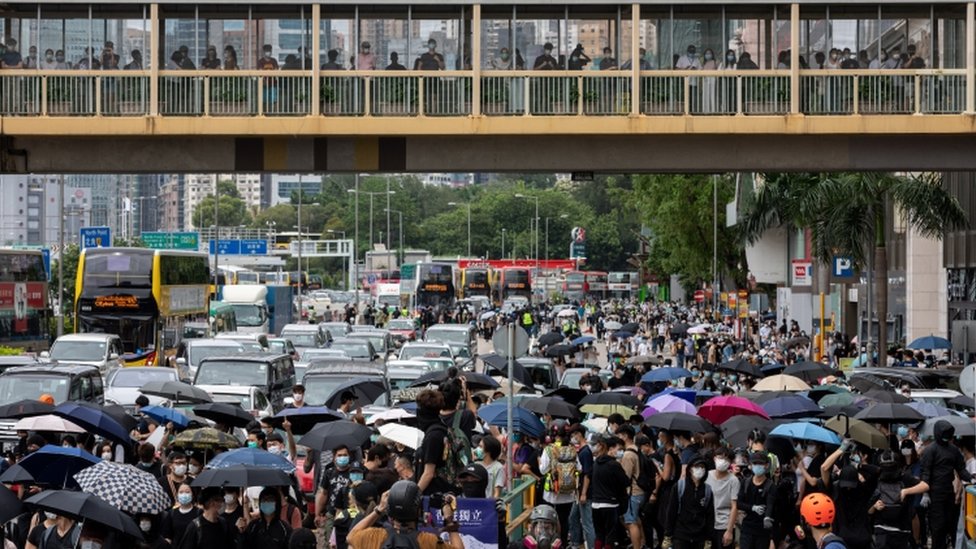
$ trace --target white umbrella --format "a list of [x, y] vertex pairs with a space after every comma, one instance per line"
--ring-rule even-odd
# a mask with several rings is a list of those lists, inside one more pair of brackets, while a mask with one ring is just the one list
[[608, 419], [604, 417], [595, 417], [582, 422], [582, 425], [588, 430], [595, 433], [605, 433], [607, 429]]
[[424, 432], [416, 428], [400, 424], [391, 423], [380, 426], [379, 430], [381, 436], [394, 442], [399, 443], [406, 447], [413, 449], [418, 449], [424, 439]]
[[406, 410], [399, 408], [393, 408], [376, 414], [372, 415], [366, 420], [366, 424], [369, 425], [375, 424], [377, 420], [382, 420], [386, 422], [396, 422], [402, 419], [416, 418], [416, 415]]
[[496, 313], [493, 311], [488, 311], [486, 312], [481, 314], [479, 318], [483, 321], [491, 318], [495, 316]]
[[692, 334], [704, 334], [708, 332], [710, 325], [706, 324], [701, 324], [696, 326], [695, 326], [688, 329], [687, 333]]
[[69, 433], [83, 433], [85, 430], [72, 422], [57, 416], [51, 415], [42, 415], [20, 419], [14, 426], [12, 430], [19, 431], [41, 431]]
[[615, 321], [609, 321], [604, 323], [604, 328], [607, 330], [612, 331], [619, 330], [622, 326], [621, 322]]
[[571, 317], [576, 315], [576, 310], [572, 308], [567, 308], [562, 310], [556, 315], [559, 317]]

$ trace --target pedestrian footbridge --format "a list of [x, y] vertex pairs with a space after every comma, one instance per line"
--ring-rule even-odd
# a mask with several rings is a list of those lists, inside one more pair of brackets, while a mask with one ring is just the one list
[[552, 3], [422, 3], [413, 5], [336, 3], [199, 4], [175, 0], [166, 4], [121, 1], [103, 4], [39, 2], [0, 4], [5, 49], [0, 64], [0, 170], [7, 172], [421, 171], [700, 171], [718, 170], [976, 169], [976, 40], [973, 3], [883, 4], [758, 3], [750, 5], [589, 2]]

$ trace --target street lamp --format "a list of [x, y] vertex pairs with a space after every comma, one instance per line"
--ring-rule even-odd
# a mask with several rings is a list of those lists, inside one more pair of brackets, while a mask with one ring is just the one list
[[[349, 290], [348, 276], [345, 263], [346, 259], [344, 255], [342, 258], [342, 270], [343, 274], [344, 286], [345, 291]], [[326, 232], [330, 234], [337, 234], [337, 233], [341, 235], [341, 239], [345, 240], [346, 236], [346, 232], [339, 230], [327, 229]]]
[[[373, 241], [373, 212], [374, 196], [388, 196], [395, 194], [395, 190], [373, 192], [369, 191], [361, 191], [357, 189], [349, 189], [348, 192], [354, 194], [362, 194], [369, 195], [370, 199], [369, 220], [369, 245], [367, 249], [372, 250], [374, 242]], [[357, 199], [357, 207], [358, 205], [358, 197]]]
[[[301, 187], [301, 176], [299, 176], [298, 204], [297, 213], [298, 247], [298, 252], [297, 256], [298, 264], [298, 291], [300, 295], [303, 289], [306, 285], [303, 277], [302, 262], [302, 227], [301, 223], [302, 219], [302, 215], [303, 195]], [[313, 206], [321, 205], [318, 202], [310, 204]]]
[[[467, 208], [467, 258], [472, 258], [471, 245], [471, 202], [463, 203]], [[448, 206], [456, 207], [462, 205], [461, 203], [453, 202], [449, 202]]]
[[403, 212], [398, 210], [394, 210], [386, 207], [386, 212], [388, 215], [392, 213], [396, 213], [398, 217], [399, 229], [399, 244], [397, 258], [398, 265], [402, 265], [403, 243], [403, 226], [402, 222], [403, 216]]
[[539, 212], [539, 197], [526, 195], [521, 193], [516, 193], [515, 198], [530, 199], [535, 201], [535, 215], [534, 219], [535, 227], [535, 242], [533, 255], [535, 259], [536, 266], [536, 270], [538, 270], [538, 240], [539, 232], [538, 228]]
[[502, 236], [501, 255], [501, 259], [504, 260], [505, 258], [505, 242], [506, 228], [502, 228]]
[[[549, 223], [550, 217], [545, 217], [545, 259], [548, 263], [549, 257]], [[568, 218], [568, 214], [562, 214], [557, 217], [560, 219], [564, 219]]]

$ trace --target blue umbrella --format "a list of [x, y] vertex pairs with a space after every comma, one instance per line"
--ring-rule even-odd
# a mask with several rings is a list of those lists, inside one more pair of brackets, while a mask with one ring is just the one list
[[933, 350], [938, 349], [951, 349], [952, 347], [951, 342], [944, 338], [932, 335], [921, 337], [916, 339], [909, 344], [906, 348], [915, 349]]
[[633, 337], [634, 335], [633, 333], [621, 330], [613, 333], [612, 336], [613, 337], [617, 339], [627, 339]]
[[171, 422], [178, 427], [185, 428], [189, 426], [190, 419], [185, 415], [173, 409], [155, 405], [141, 407], [141, 412], [145, 415], [161, 424], [165, 424]]
[[126, 445], [131, 443], [128, 431], [115, 419], [103, 409], [85, 406], [69, 401], [59, 405], [53, 410], [52, 414], [69, 420], [88, 431], [102, 436], [113, 441]]
[[80, 448], [65, 447], [47, 444], [21, 460], [18, 465], [30, 474], [38, 484], [53, 486], [73, 488], [77, 487], [77, 482], [72, 478], [74, 474], [101, 461], [101, 459]]
[[577, 346], [586, 344], [595, 341], [595, 338], [591, 336], [582, 336], [574, 339], [569, 343], [572, 345]]
[[240, 448], [219, 454], [212, 459], [207, 465], [207, 467], [217, 469], [240, 465], [278, 469], [287, 472], [292, 472], [296, 466], [283, 456], [273, 454], [265, 450], [257, 448]]
[[664, 367], [655, 369], [643, 375], [641, 379], [641, 383], [670, 382], [668, 381], [692, 376], [691, 372], [684, 368], [672, 367]]
[[[513, 427], [516, 432], [520, 432], [533, 437], [540, 438], [545, 434], [545, 426], [539, 418], [532, 411], [516, 406], [513, 410]], [[488, 420], [488, 424], [503, 428], [507, 427], [508, 418], [507, 413], [498, 413], [493, 416], [491, 420]]]
[[833, 445], [840, 445], [841, 441], [837, 434], [823, 427], [809, 423], [801, 422], [794, 422], [780, 425], [773, 429], [769, 434], [773, 436], [780, 436], [794, 439], [798, 439], [817, 442]]
[[778, 397], [765, 402], [761, 404], [762, 408], [766, 411], [770, 418], [779, 418], [796, 419], [817, 416], [823, 411], [818, 405], [809, 398], [793, 394]]

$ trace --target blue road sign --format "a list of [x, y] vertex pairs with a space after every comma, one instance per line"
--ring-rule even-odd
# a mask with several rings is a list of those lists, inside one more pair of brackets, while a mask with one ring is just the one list
[[[221, 239], [219, 242], [219, 249], [216, 251], [221, 255], [240, 255], [241, 251], [241, 240], [227, 240]], [[211, 255], [215, 253], [215, 240], [209, 240], [209, 252]]]
[[240, 241], [240, 253], [243, 255], [267, 255], [268, 251], [268, 244], [267, 240], [259, 239], [245, 239]]
[[46, 248], [42, 248], [41, 251], [45, 269], [48, 281], [52, 280], [51, 279], [51, 256], [50, 249]]
[[84, 227], [80, 229], [80, 240], [82, 249], [98, 247], [112, 247], [111, 236], [111, 231], [109, 227], [103, 226], [101, 227]]
[[833, 279], [838, 280], [853, 280], [856, 276], [856, 272], [852, 258], [848, 256], [833, 256], [831, 264], [831, 274]]

